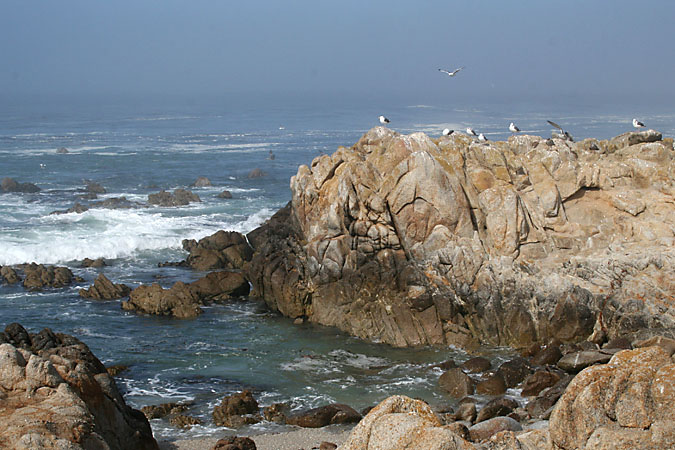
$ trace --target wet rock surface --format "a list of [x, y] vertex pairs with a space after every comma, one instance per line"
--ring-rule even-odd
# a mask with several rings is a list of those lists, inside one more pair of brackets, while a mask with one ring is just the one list
[[301, 166], [291, 181], [292, 201], [247, 238], [255, 252], [246, 269], [255, 296], [261, 297], [272, 309], [293, 318], [305, 317], [311, 322], [335, 326], [351, 334], [397, 346], [438, 345], [470, 346], [477, 343], [521, 347], [557, 339], [562, 343], [576, 342], [592, 336], [646, 338], [656, 334], [675, 335], [675, 285], [670, 274], [675, 272], [675, 239], [669, 223], [675, 222], [673, 198], [673, 145], [653, 132], [638, 132], [591, 146], [562, 139], [520, 135], [503, 142], [476, 143], [458, 133], [434, 141], [422, 133], [402, 135], [380, 126], [369, 131], [352, 148], [339, 148], [334, 154], [317, 157], [310, 166]]
[[150, 194], [148, 196], [148, 204], [168, 207], [185, 206], [193, 202], [202, 202], [198, 195], [191, 192], [191, 191], [179, 188], [180, 189], [175, 189], [173, 193], [162, 190], [158, 193]]
[[148, 421], [142, 413], [127, 406], [117, 388], [115, 382], [98, 359], [94, 356], [85, 344], [73, 337], [46, 329], [36, 334], [30, 333], [18, 324], [9, 324], [0, 335], [0, 448], [82, 449], [105, 448], [113, 450], [140, 449], [157, 450], [158, 446], [152, 435]]
[[79, 295], [85, 298], [100, 300], [112, 300], [130, 296], [131, 288], [124, 284], [116, 284], [111, 282], [105, 275], [101, 273], [98, 276], [91, 287], [87, 289], [79, 289]]

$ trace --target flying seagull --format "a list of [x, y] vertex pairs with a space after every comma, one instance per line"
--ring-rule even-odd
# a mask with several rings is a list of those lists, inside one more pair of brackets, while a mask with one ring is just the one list
[[477, 136], [477, 134], [471, 127], [467, 127], [466, 129], [466, 133], [473, 136]]
[[559, 125], [554, 122], [547, 120], [548, 123], [555, 128], [558, 128], [556, 129], [560, 130], [562, 136], [566, 139], [573, 141], [572, 136]]
[[635, 118], [633, 118], [632, 125], [633, 123], [633, 127], [634, 127], [637, 129], [645, 127], [645, 124], [639, 121]]
[[450, 135], [455, 131], [448, 128], [446, 128], [442, 131], [442, 135], [444, 136], [448, 136]]
[[481, 132], [478, 136], [478, 140], [481, 141], [485, 142], [488, 141], [488, 140], [484, 134], [482, 133]]
[[390, 123], [390, 120], [384, 116], [382, 115], [380, 115], [379, 118], [379, 120], [381, 124], [385, 124]]
[[509, 131], [510, 131], [515, 134], [521, 131], [512, 121], [509, 126]]
[[437, 69], [441, 72], [446, 74], [451, 77], [454, 77], [460, 70], [464, 69], [464, 67], [460, 67], [452, 71], [450, 71], [443, 69]]

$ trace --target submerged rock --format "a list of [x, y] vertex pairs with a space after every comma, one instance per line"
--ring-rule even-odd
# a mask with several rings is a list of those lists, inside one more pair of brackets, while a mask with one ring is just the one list
[[11, 342], [0, 344], [0, 442], [3, 448], [79, 449], [142, 450], [159, 450], [158, 446], [152, 435], [148, 421], [142, 413], [127, 406], [114, 381], [105, 368], [84, 343], [71, 336], [53, 332], [46, 328], [38, 334], [30, 334], [18, 324], [10, 324], [5, 331], [5, 339]]
[[202, 202], [198, 195], [191, 192], [191, 191], [178, 188], [172, 193], [162, 190], [158, 193], [148, 195], [148, 203], [160, 206], [167, 207], [184, 206], [194, 202]]
[[359, 337], [399, 346], [491, 344], [521, 347], [558, 339], [562, 344], [588, 339], [597, 323], [609, 339], [619, 336], [647, 337], [658, 333], [675, 336], [675, 286], [668, 274], [675, 272], [675, 239], [670, 224], [675, 222], [675, 207], [669, 194], [674, 187], [673, 146], [646, 136], [640, 142], [605, 152], [565, 140], [522, 135], [479, 145], [459, 133], [434, 141], [422, 133], [402, 135], [380, 126], [367, 132], [352, 148], [340, 148], [332, 155], [321, 155], [309, 166], [301, 166], [291, 181], [292, 201], [259, 228], [246, 235], [255, 252], [245, 271], [254, 288], [252, 294], [263, 299], [272, 309], [292, 318], [305, 317], [311, 322], [334, 326]]
[[35, 193], [41, 190], [39, 187], [32, 183], [24, 182], [26, 183], [20, 183], [12, 178], [7, 177], [2, 179], [0, 183], [0, 191], [6, 193]]
[[194, 187], [207, 187], [212, 186], [212, 183], [207, 177], [201, 176], [197, 178], [197, 180], [191, 185]]
[[32, 290], [40, 290], [47, 287], [60, 288], [71, 284], [74, 280], [83, 281], [80, 277], [74, 277], [73, 273], [67, 267], [53, 266], [47, 266], [40, 264], [31, 263], [26, 265], [21, 266], [24, 272], [23, 286], [27, 289]]

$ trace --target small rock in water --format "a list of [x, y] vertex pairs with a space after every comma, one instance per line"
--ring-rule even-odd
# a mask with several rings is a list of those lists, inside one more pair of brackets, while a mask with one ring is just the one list
[[205, 187], [212, 186], [212, 184], [210, 180], [206, 177], [200, 176], [202, 177], [198, 177], [196, 181], [194, 182], [192, 186], [195, 187]]
[[67, 148], [63, 147], [59, 147], [56, 151], [57, 154], [64, 154], [69, 153], [69, 150]]
[[483, 372], [490, 369], [491, 365], [490, 361], [483, 357], [475, 357], [466, 361], [460, 366], [465, 372], [472, 373], [476, 373]]
[[231, 192], [227, 190], [225, 190], [223, 191], [217, 195], [217, 198], [224, 199], [232, 199], [233, 197], [233, 196]]
[[259, 168], [254, 168], [256, 169], [251, 170], [248, 175], [248, 178], [252, 179], [253, 178], [257, 178], [262, 177], [266, 174]]

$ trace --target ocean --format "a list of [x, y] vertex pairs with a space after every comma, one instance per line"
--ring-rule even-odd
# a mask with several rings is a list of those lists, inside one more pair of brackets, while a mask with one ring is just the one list
[[[0, 193], [0, 266], [33, 262], [66, 266], [86, 281], [66, 288], [29, 292], [18, 286], [0, 285], [0, 328], [17, 321], [33, 333], [45, 327], [81, 338], [104, 364], [129, 366], [115, 379], [128, 404], [134, 407], [171, 402], [191, 402], [188, 414], [204, 421], [190, 430], [175, 429], [164, 418], [150, 421], [157, 439], [185, 438], [226, 434], [234, 431], [212, 425], [211, 410], [227, 395], [250, 388], [262, 406], [287, 401], [295, 411], [339, 401], [360, 409], [371, 406], [390, 395], [402, 394], [425, 399], [433, 405], [452, 404], [454, 400], [439, 391], [437, 381], [442, 372], [436, 365], [451, 358], [461, 362], [471, 356], [458, 349], [398, 349], [359, 340], [327, 327], [296, 324], [267, 310], [262, 303], [251, 300], [208, 306], [199, 318], [186, 320], [142, 315], [121, 310], [119, 301], [94, 301], [81, 298], [77, 291], [92, 284], [100, 270], [112, 281], [133, 287], [158, 282], [167, 288], [177, 281], [192, 282], [205, 274], [181, 267], [158, 267], [158, 263], [183, 260], [182, 239], [200, 239], [222, 229], [248, 233], [290, 200], [289, 180], [300, 164], [310, 164], [314, 157], [353, 144], [385, 114], [391, 121], [389, 127], [402, 133], [421, 131], [437, 137], [445, 127], [463, 131], [468, 125], [495, 141], [509, 137], [508, 124], [513, 120], [525, 133], [549, 136], [552, 130], [545, 120], [554, 120], [579, 140], [588, 137], [605, 139], [630, 130], [634, 113], [591, 107], [520, 106], [514, 111], [506, 105], [442, 105], [393, 102], [377, 104], [284, 99], [247, 98], [168, 101], [155, 99], [12, 99], [0, 103], [0, 176], [38, 185], [42, 191], [32, 194]], [[107, 189], [97, 200], [120, 196], [142, 205], [128, 209], [91, 209], [83, 213], [49, 214], [71, 208], [79, 199], [88, 179]], [[191, 189], [203, 201], [173, 208], [147, 205], [148, 194], [179, 188]], [[675, 136], [675, 113], [650, 112], [637, 117], [666, 136]], [[510, 349], [484, 348], [494, 367], [516, 354]], [[109, 265], [101, 269], [81, 268], [83, 258], [104, 258]], [[263, 422], [243, 430], [250, 433], [283, 429], [281, 425]], [[208, 177], [212, 187], [191, 188], [198, 177]], [[248, 178], [252, 169], [262, 169], [264, 177]], [[217, 198], [224, 189], [232, 192], [232, 199]], [[520, 400], [517, 389], [507, 393]]]

